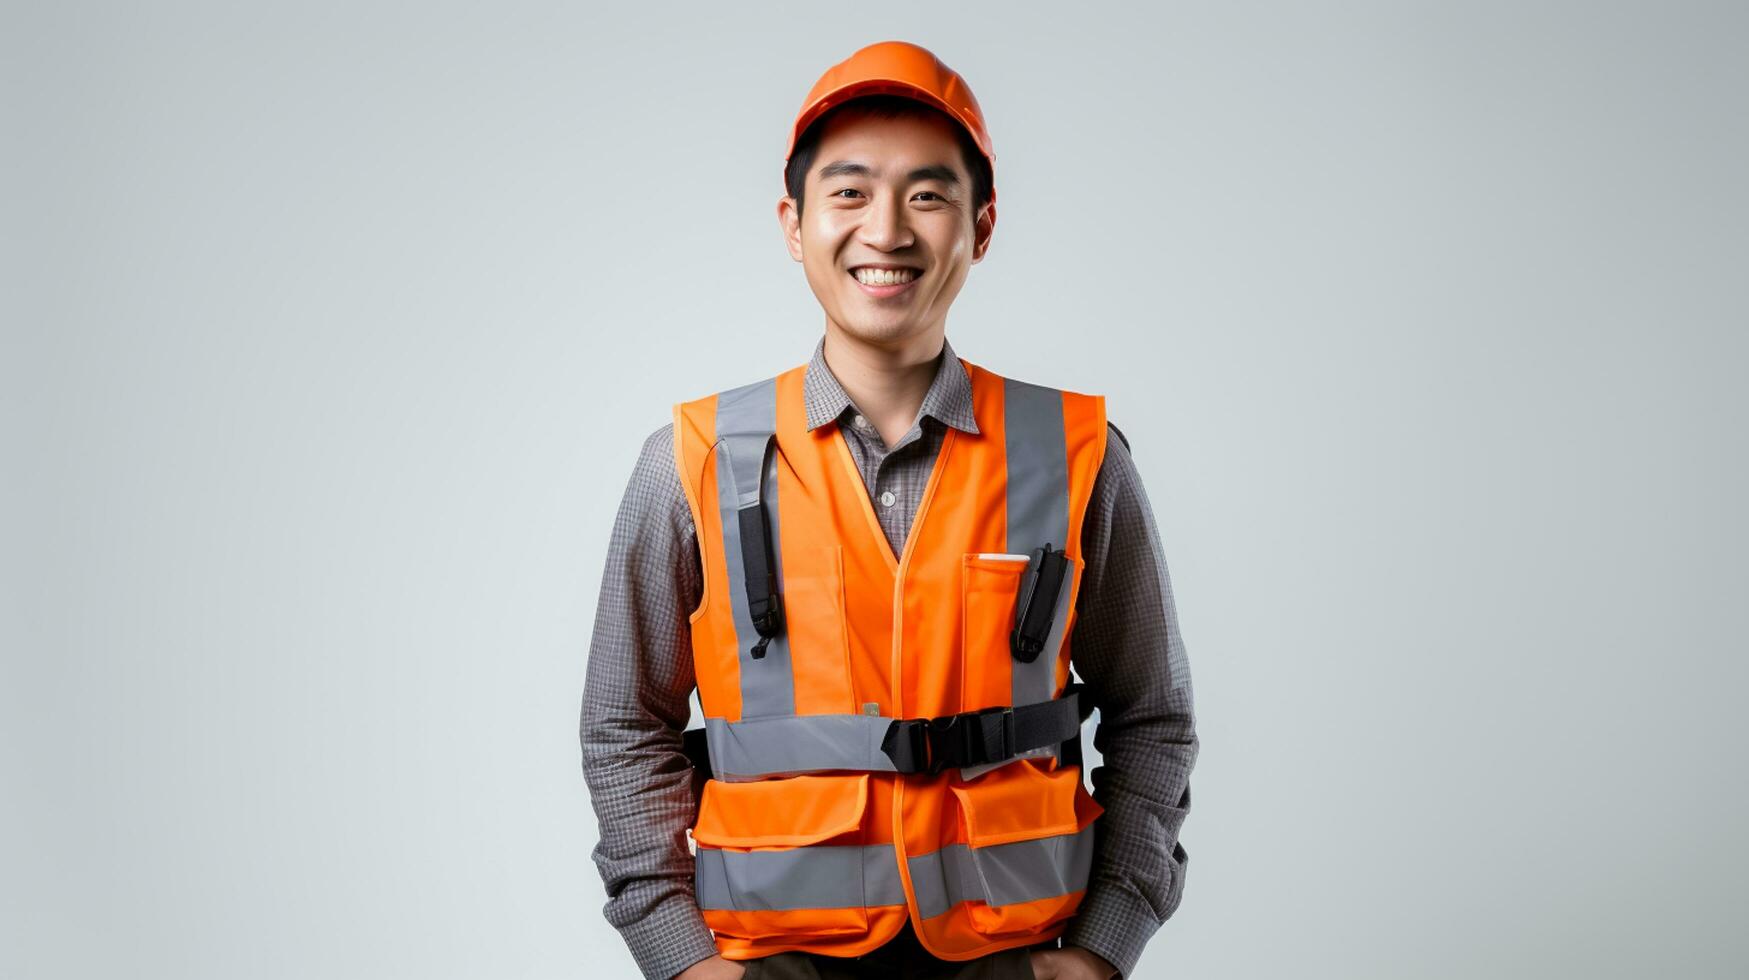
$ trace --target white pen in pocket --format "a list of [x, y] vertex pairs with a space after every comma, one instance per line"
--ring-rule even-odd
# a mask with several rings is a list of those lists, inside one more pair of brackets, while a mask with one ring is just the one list
[[1030, 561], [1030, 556], [1025, 554], [993, 553], [979, 553], [974, 556], [978, 558], [989, 559], [1025, 561]]

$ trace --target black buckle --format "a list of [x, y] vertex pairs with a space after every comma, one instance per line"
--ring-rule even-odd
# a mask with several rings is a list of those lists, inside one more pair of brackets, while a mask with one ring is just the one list
[[928, 720], [929, 774], [936, 774], [949, 767], [972, 766], [1006, 758], [1011, 754], [1014, 741], [1014, 720], [1012, 706], [993, 706], [981, 710], [936, 718]]
[[772, 637], [780, 630], [782, 623], [782, 609], [781, 596], [773, 590], [767, 597], [753, 601], [749, 605], [750, 617], [758, 634], [765, 637]]
[[896, 772], [938, 774], [948, 768], [972, 766], [1005, 759], [1012, 755], [1015, 742], [1014, 709], [1010, 706], [994, 706], [980, 710], [933, 718], [901, 719], [893, 721], [883, 739], [882, 750], [894, 763]]
[[890, 723], [882, 741], [881, 750], [892, 760], [896, 773], [911, 774], [927, 771], [930, 754], [927, 719], [895, 719]]

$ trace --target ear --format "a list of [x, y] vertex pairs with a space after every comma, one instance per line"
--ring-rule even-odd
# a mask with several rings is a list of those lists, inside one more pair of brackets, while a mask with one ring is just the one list
[[996, 217], [996, 209], [993, 201], [987, 203], [974, 219], [974, 249], [972, 263], [975, 264], [983, 258], [991, 243]]
[[793, 260], [803, 262], [803, 255], [800, 231], [800, 221], [799, 208], [794, 198], [785, 195], [777, 202], [777, 214], [786, 245]]

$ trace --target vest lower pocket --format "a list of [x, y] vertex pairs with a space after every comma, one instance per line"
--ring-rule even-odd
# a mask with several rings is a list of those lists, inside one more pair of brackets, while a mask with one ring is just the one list
[[903, 904], [891, 845], [867, 845], [864, 820], [868, 797], [868, 774], [807, 775], [747, 782], [706, 781], [694, 830], [696, 896], [707, 925], [719, 934], [750, 940], [782, 936], [859, 935], [868, 930], [867, 905]]
[[944, 869], [947, 879], [958, 882], [972, 929], [994, 938], [1035, 932], [1074, 915], [1085, 892], [1093, 858], [1094, 821], [1104, 811], [1083, 786], [1079, 766], [1044, 770], [1028, 760], [995, 769], [973, 781], [949, 787], [959, 803], [965, 841], [962, 857], [943, 848], [943, 861], [964, 863], [964, 867]]

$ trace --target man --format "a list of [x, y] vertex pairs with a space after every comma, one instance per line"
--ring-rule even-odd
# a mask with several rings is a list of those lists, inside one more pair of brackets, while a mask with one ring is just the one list
[[[992, 155], [980, 108], [962, 79], [922, 48], [892, 40], [860, 49], [817, 82], [793, 128], [778, 216], [788, 246], [825, 313], [825, 331], [806, 366], [674, 406], [674, 420], [647, 438], [615, 523], [587, 671], [581, 730], [585, 772], [602, 833], [594, 856], [610, 897], [605, 909], [647, 977], [705, 980], [878, 977], [1093, 980], [1131, 976], [1144, 944], [1179, 905], [1188, 855], [1178, 842], [1197, 750], [1190, 679], [1158, 533], [1124, 437], [1104, 419], [1104, 398], [1005, 379], [956, 355], [944, 336], [948, 309], [991, 242], [995, 219]], [[1079, 728], [1092, 703], [1101, 707], [1092, 794], [1081, 781]], [[702, 741], [683, 735], [695, 686], [706, 721]]]

